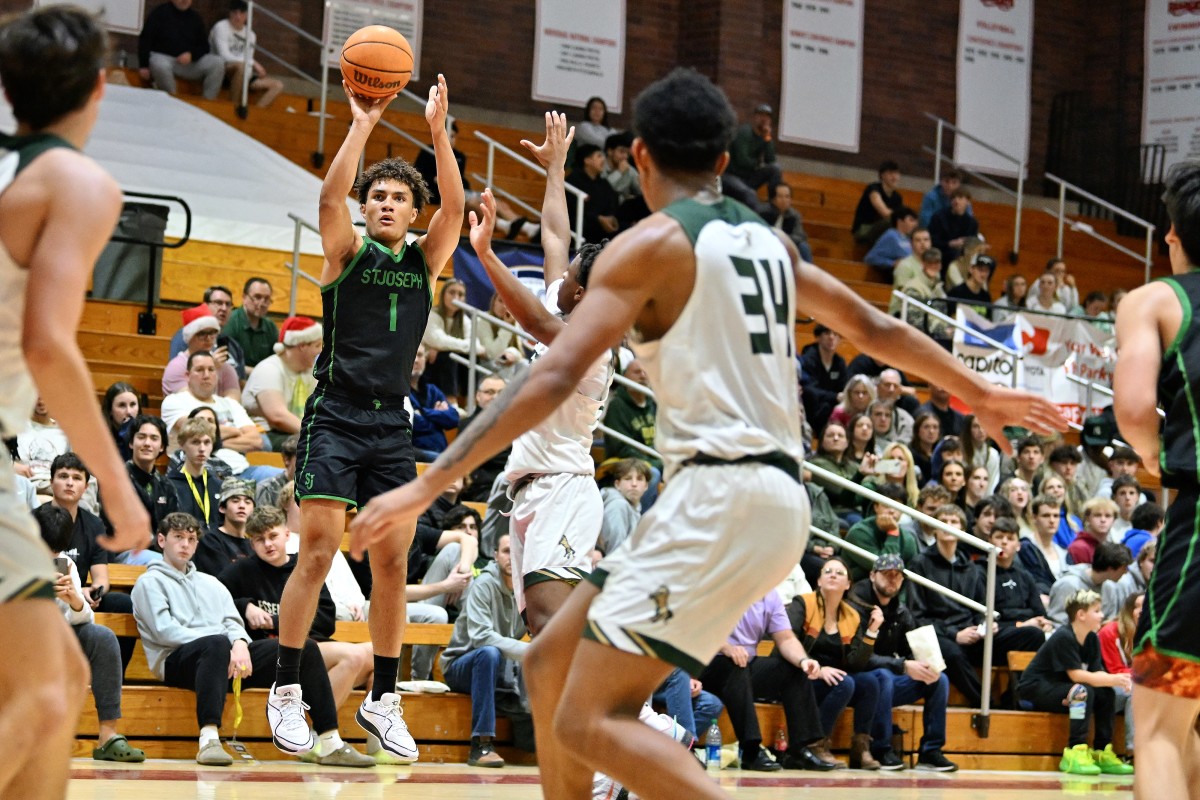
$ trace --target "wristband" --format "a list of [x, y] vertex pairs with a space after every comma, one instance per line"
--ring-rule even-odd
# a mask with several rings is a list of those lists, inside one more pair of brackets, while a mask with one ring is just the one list
[[872, 639], [872, 640], [877, 638], [879, 632], [877, 631], [873, 633], [869, 630], [864, 632], [864, 638], [868, 639]]

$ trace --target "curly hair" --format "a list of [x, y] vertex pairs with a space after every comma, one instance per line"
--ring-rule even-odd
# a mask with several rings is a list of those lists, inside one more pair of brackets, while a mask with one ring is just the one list
[[646, 145], [655, 161], [662, 169], [687, 173], [697, 173], [713, 170], [716, 160], [730, 147], [736, 127], [736, 117], [724, 93], [707, 78], [693, 69], [680, 67], [648, 87], [635, 99], [633, 127]]
[[579, 266], [577, 280], [580, 286], [586, 290], [592, 267], [596, 259], [609, 240], [604, 238], [599, 244], [592, 243], [588, 243], [581, 246], [577, 254]]
[[402, 158], [389, 158], [374, 163], [364, 171], [355, 184], [355, 189], [360, 204], [365, 206], [371, 188], [377, 181], [391, 179], [396, 180], [408, 186], [412, 192], [414, 208], [419, 211], [430, 201], [431, 195], [427, 184], [419, 172], [410, 164]]

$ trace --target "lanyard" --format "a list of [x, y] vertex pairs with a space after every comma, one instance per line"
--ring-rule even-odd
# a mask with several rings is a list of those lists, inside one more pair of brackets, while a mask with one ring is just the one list
[[201, 509], [204, 515], [204, 520], [207, 525], [210, 521], [210, 511], [211, 499], [207, 489], [207, 470], [202, 470], [202, 484], [204, 489], [203, 496], [198, 491], [191, 475], [185, 470], [183, 470], [187, 482], [195, 499], [197, 504]]

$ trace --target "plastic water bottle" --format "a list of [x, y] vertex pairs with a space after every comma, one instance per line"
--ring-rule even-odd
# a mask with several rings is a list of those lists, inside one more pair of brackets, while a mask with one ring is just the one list
[[705, 762], [706, 770], [711, 773], [719, 773], [721, 766], [721, 755], [722, 739], [717, 719], [713, 719], [705, 735]]
[[1086, 710], [1087, 688], [1080, 684], [1074, 684], [1068, 694], [1069, 706], [1069, 719], [1074, 720], [1082, 720], [1086, 719]]

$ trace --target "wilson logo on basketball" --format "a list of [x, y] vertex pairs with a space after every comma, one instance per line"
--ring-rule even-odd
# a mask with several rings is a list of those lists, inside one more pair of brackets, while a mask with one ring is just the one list
[[398, 90], [408, 83], [407, 77], [389, 81], [385, 81], [376, 76], [372, 76], [357, 69], [353, 69], [353, 83], [358, 86], [378, 90]]
[[1187, 14], [1193, 14], [1200, 15], [1200, 0], [1177, 0], [1169, 3], [1168, 7], [1169, 13], [1173, 16], [1181, 16]]
[[1015, 0], [980, 0], [985, 7], [994, 7], [1000, 10], [1005, 11], [1012, 10], [1015, 4]]

